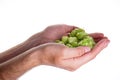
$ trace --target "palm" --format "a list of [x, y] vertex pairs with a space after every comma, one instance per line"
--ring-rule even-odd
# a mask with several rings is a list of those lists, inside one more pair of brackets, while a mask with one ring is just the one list
[[100, 40], [95, 46], [92, 50], [88, 47], [82, 46], [75, 48], [69, 48], [64, 45], [55, 43], [49, 43], [45, 44], [42, 46], [40, 46], [44, 52], [41, 53], [43, 54], [37, 54], [42, 57], [40, 57], [41, 60], [39, 61], [42, 61], [42, 64], [56, 66], [54, 67], [58, 67], [68, 70], [73, 71], [77, 69], [84, 64], [95, 58], [95, 56], [99, 54], [100, 52], [101, 51], [108, 45], [109, 41], [107, 38], [104, 38]]

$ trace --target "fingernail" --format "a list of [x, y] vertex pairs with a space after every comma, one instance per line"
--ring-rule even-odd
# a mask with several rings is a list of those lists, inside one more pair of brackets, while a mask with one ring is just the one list
[[110, 40], [106, 39], [105, 43], [104, 41], [104, 46], [107, 46], [110, 42]]
[[110, 39], [109, 41], [108, 39], [106, 44], [109, 44], [110, 43]]
[[106, 37], [102, 38], [105, 39], [109, 39]]
[[92, 48], [86, 47], [85, 48], [85, 52], [89, 52], [91, 49]]

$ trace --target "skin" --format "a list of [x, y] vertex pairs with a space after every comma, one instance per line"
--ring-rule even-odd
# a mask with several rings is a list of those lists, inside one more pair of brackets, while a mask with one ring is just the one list
[[31, 69], [37, 66], [42, 65], [47, 65], [61, 68], [66, 70], [73, 71], [74, 71], [84, 64], [95, 58], [104, 48], [106, 48], [109, 43], [109, 41], [107, 37], [103, 37], [105, 36], [101, 33], [93, 33], [89, 35], [92, 36], [96, 42], [97, 43], [93, 49], [92, 50], [88, 47], [83, 47], [85, 46], [74, 48], [69, 48], [61, 44], [54, 43], [54, 42], [56, 39], [60, 39], [63, 35], [67, 35], [67, 34], [76, 27], [72, 26], [61, 24], [63, 25], [53, 25], [48, 27], [42, 32], [36, 34], [32, 36], [24, 42], [0, 54], [0, 63], [1, 61], [0, 68], [0, 80], [15, 80], [17, 79], [26, 72]]
[[76, 27], [68, 25], [62, 24], [58, 24], [60, 25], [53, 25], [49, 26], [43, 31], [35, 34], [25, 41], [20, 44], [16, 45], [15, 47], [11, 48], [8, 50], [4, 52], [3, 51], [1, 55], [0, 53], [0, 63], [2, 63], [8, 60], [13, 58], [18, 55], [23, 53], [28, 50], [32, 48], [40, 45], [46, 43], [50, 42], [54, 42], [55, 40], [60, 39], [63, 35], [67, 35], [69, 32], [75, 28], [76, 28]]

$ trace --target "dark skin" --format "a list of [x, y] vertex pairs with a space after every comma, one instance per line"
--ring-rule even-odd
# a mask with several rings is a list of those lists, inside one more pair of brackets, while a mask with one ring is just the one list
[[54, 43], [54, 42], [56, 39], [60, 39], [63, 35], [66, 35], [75, 28], [77, 27], [68, 25], [61, 24], [63, 25], [53, 25], [48, 27], [43, 31], [32, 36], [24, 42], [0, 54], [0, 80], [15, 80], [25, 73], [27, 71], [33, 68], [34, 67], [41, 65], [48, 65], [57, 67], [65, 69], [71, 71], [73, 71], [77, 69], [84, 64], [95, 58], [96, 55], [100, 53], [100, 51], [104, 49], [108, 45], [109, 41], [102, 33], [93, 33], [89, 35], [92, 36], [96, 42], [97, 43], [95, 47], [92, 50], [88, 47], [80, 46], [82, 47], [73, 48], [69, 48], [61, 44]]

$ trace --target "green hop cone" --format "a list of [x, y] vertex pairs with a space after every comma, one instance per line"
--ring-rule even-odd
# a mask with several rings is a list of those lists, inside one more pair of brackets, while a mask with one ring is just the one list
[[94, 40], [91, 36], [85, 36], [84, 39], [87, 39], [91, 41], [93, 46], [96, 44]]
[[76, 35], [77, 38], [79, 39], [83, 39], [85, 37], [83, 36], [89, 35], [87, 33], [83, 32], [78, 32]]
[[67, 47], [72, 48], [74, 47], [70, 44], [66, 44]]
[[65, 45], [68, 41], [68, 36], [64, 36], [63, 35], [62, 40], [64, 43]]
[[86, 37], [85, 35], [83, 39], [87, 39], [92, 40], [94, 39], [92, 37], [87, 35]]
[[74, 37], [75, 36], [77, 32], [74, 30], [69, 34], [70, 37]]
[[73, 42], [71, 44], [73, 47], [77, 47], [78, 46], [78, 42]]
[[94, 44], [92, 40], [88, 39], [84, 39], [82, 40], [77, 44], [80, 46], [87, 46], [91, 48], [93, 48]]
[[76, 37], [69, 37], [68, 39], [68, 43], [70, 43], [70, 44], [74, 42], [77, 42], [78, 41]]
[[77, 32], [84, 32], [86, 31], [80, 28], [75, 28], [77, 29], [73, 29]]
[[83, 29], [77, 28], [73, 30], [72, 30], [69, 36], [71, 37], [75, 37], [78, 32], [85, 32]]

